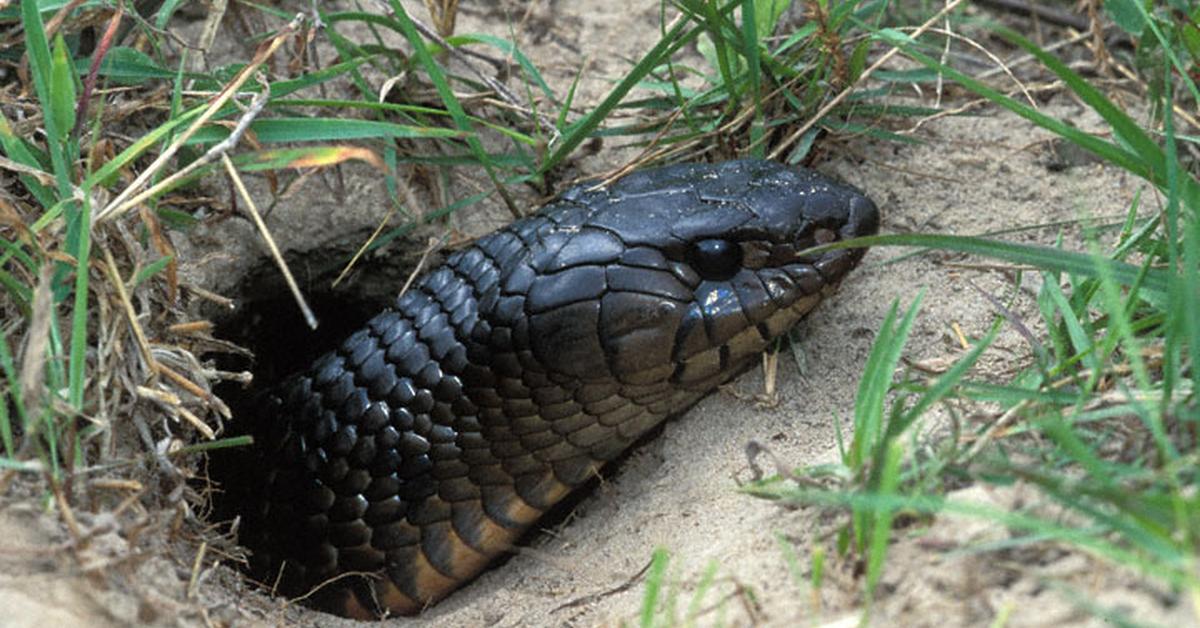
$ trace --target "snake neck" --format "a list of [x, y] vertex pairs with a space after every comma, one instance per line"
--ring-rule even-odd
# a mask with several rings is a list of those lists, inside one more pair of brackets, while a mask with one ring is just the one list
[[344, 571], [383, 572], [387, 578], [338, 590], [332, 603], [367, 617], [381, 608], [420, 610], [475, 575], [553, 505], [668, 414], [662, 393], [638, 403], [622, 385], [602, 379], [589, 382], [548, 372], [535, 358], [526, 312], [529, 243], [513, 232], [501, 231], [455, 253], [333, 351], [318, 359], [308, 371], [290, 378], [260, 400], [252, 431], [259, 446], [250, 471], [261, 479], [244, 509], [243, 543], [256, 549], [251, 570], [296, 595]]

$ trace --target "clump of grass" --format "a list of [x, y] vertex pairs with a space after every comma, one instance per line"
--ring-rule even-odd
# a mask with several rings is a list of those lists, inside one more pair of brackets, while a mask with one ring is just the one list
[[[1107, 246], [1092, 238], [1086, 253], [988, 239], [922, 234], [864, 237], [861, 244], [904, 245], [961, 251], [1001, 259], [1039, 269], [1038, 311], [1048, 335], [1039, 339], [996, 298], [997, 323], [952, 367], [931, 382], [909, 375], [892, 380], [917, 303], [900, 320], [894, 303], [875, 342], [856, 400], [853, 438], [835, 468], [809, 468], [751, 485], [749, 493], [786, 502], [844, 509], [849, 513], [838, 550], [864, 561], [868, 610], [899, 512], [908, 520], [944, 515], [983, 517], [1011, 529], [1015, 542], [1057, 542], [1125, 566], [1184, 594], [1200, 617], [1200, 465], [1200, 408], [1196, 401], [1200, 372], [1194, 361], [1200, 339], [1200, 324], [1195, 314], [1200, 296], [1200, 183], [1194, 174], [1196, 138], [1180, 133], [1179, 126], [1198, 101], [1195, 77], [1187, 71], [1198, 59], [1196, 16], [1148, 9], [1138, 3], [1113, 3], [1109, 8], [1121, 27], [1138, 37], [1151, 74], [1147, 94], [1154, 117], [1145, 129], [1098, 89], [1058, 59], [1017, 34], [999, 28], [994, 31], [1034, 58], [1110, 126], [1111, 140], [1076, 129], [929, 55], [922, 44], [889, 29], [874, 35], [939, 74], [1149, 182], [1155, 196], [1152, 206], [1142, 198], [1131, 206], [1114, 242]], [[946, 497], [947, 489], [965, 483], [1033, 485], [1058, 508], [1057, 513], [1000, 511]], [[943, 399], [986, 402], [999, 405], [992, 422], [952, 434], [944, 442], [914, 446], [929, 409]], [[1030, 344], [1029, 365], [1008, 383], [973, 380], [970, 369], [1004, 324], [1014, 326]]]
[[669, 568], [671, 563], [671, 553], [665, 548], [656, 548], [645, 570], [645, 583], [639, 611], [637, 624], [643, 628], [668, 626], [725, 625], [734, 612], [730, 608], [739, 608], [746, 615], [745, 620], [756, 622], [762, 619], [756, 612], [757, 603], [753, 592], [739, 583], [719, 578], [719, 563], [716, 559], [710, 560], [690, 585], [691, 592], [684, 595], [685, 582]]
[[[315, 114], [295, 116], [297, 109], [344, 112], [365, 103], [295, 97], [342, 79], [353, 80], [361, 67], [395, 56], [395, 51], [368, 50], [323, 67], [303, 65], [290, 74], [272, 76], [266, 69], [282, 46], [303, 43], [311, 26], [303, 17], [279, 16], [247, 63], [194, 72], [188, 56], [141, 17], [122, 9], [108, 11], [98, 40], [86, 54], [77, 5], [53, 5], [27, 1], [0, 11], [0, 20], [14, 23], [24, 37], [7, 39], [6, 60], [28, 70], [30, 101], [0, 102], [0, 145], [7, 169], [20, 181], [5, 209], [0, 270], [0, 305], [6, 313], [0, 332], [0, 467], [45, 472], [56, 482], [111, 455], [128, 418], [137, 424], [132, 432], [164, 469], [183, 476], [163, 454], [163, 435], [144, 421], [145, 406], [158, 407], [186, 429], [167, 437], [189, 442], [192, 429], [211, 441], [229, 412], [211, 392], [211, 382], [232, 376], [203, 365], [195, 356], [220, 345], [210, 341], [211, 322], [187, 319], [185, 299], [221, 299], [178, 280], [178, 261], [166, 231], [191, 227], [198, 219], [174, 203], [188, 198], [170, 194], [222, 170], [236, 183], [242, 173], [266, 171], [287, 177], [296, 169], [328, 168], [357, 159], [385, 171], [396, 197], [397, 142], [456, 140], [479, 146], [474, 134], [429, 121], [443, 111], [376, 119]], [[120, 36], [131, 23], [150, 43], [149, 52], [123, 44], [138, 33]], [[167, 3], [150, 19], [159, 26], [169, 21], [177, 3]], [[245, 133], [252, 133], [261, 150], [236, 150]], [[414, 107], [381, 105], [374, 110], [388, 114]], [[461, 128], [468, 126], [462, 110], [450, 108]], [[136, 102], [139, 115], [131, 118], [125, 105]], [[126, 128], [142, 130], [131, 140]]]

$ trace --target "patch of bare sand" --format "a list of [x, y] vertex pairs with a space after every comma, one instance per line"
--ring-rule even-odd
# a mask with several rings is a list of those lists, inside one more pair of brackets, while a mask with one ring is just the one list
[[[762, 373], [749, 372], [725, 392], [710, 396], [685, 415], [668, 423], [660, 437], [634, 452], [567, 519], [509, 560], [416, 619], [388, 620], [395, 625], [462, 626], [610, 625], [633, 622], [642, 600], [641, 572], [656, 547], [670, 551], [669, 581], [686, 609], [706, 567], [716, 563], [716, 582], [699, 604], [701, 624], [817, 625], [857, 618], [862, 588], [853, 566], [831, 559], [823, 588], [809, 591], [806, 556], [812, 547], [827, 546], [831, 520], [812, 510], [790, 511], [737, 493], [737, 484], [750, 476], [744, 449], [751, 439], [768, 444], [778, 458], [799, 465], [834, 461], [834, 420], [848, 428], [856, 387], [873, 335], [893, 298], [906, 304], [922, 289], [925, 303], [906, 354], [913, 362], [944, 363], [963, 353], [953, 327], [978, 337], [992, 320], [992, 308], [969, 284], [998, 295], [1011, 290], [1011, 275], [955, 264], [966, 259], [944, 254], [891, 261], [898, 252], [874, 250], [837, 295], [802, 323], [803, 373], [786, 354], [782, 359], [780, 403], [767, 409], [747, 400], [762, 389]], [[970, 234], [1093, 216], [1120, 216], [1142, 183], [1121, 171], [1086, 165], [1055, 172], [1048, 168], [1047, 134], [1006, 113], [985, 110], [975, 117], [936, 120], [914, 133], [921, 145], [883, 144], [862, 140], [829, 149], [840, 156], [818, 167], [863, 188], [883, 207], [885, 232], [910, 231]], [[974, 553], [961, 551], [968, 543], [1007, 539], [1008, 531], [965, 519], [941, 516], [927, 529], [905, 530], [891, 552], [875, 614], [878, 625], [978, 625], [1009, 612], [1009, 625], [1082, 625], [1094, 623], [1056, 582], [1061, 582], [1101, 604], [1123, 607], [1139, 621], [1179, 626], [1197, 622], [1188, 605], [1126, 573], [1077, 553]], [[119, 625], [139, 622], [138, 610], [148, 603], [154, 611], [141, 617], [160, 624], [201, 625], [203, 614], [179, 613], [162, 600], [145, 602], [147, 580], [156, 578], [178, 588], [188, 572], [176, 562], [122, 590], [109, 586], [102, 596], [71, 560], [0, 547], [0, 608], [19, 625]], [[569, 85], [583, 59], [590, 60], [583, 101], [592, 100], [622, 74], [628, 51], [645, 49], [658, 34], [656, 3], [559, 3], [534, 7], [519, 30], [526, 51], [558, 86]], [[192, 608], [219, 609], [237, 600], [236, 613], [216, 615], [219, 622], [341, 626], [361, 625], [272, 600], [232, 583], [228, 574], [201, 582]], [[318, 209], [293, 196], [271, 217], [291, 248], [325, 245], [324, 237], [362, 220], [334, 207]], [[53, 548], [65, 537], [45, 515], [2, 516], [0, 536], [24, 547]], [[1000, 377], [1016, 369], [1028, 351], [1019, 337], [1006, 331], [984, 366]], [[508, 23], [487, 11], [465, 15], [459, 30], [509, 34]], [[1075, 104], [1059, 100], [1048, 109], [1088, 130], [1098, 123]], [[597, 173], [629, 153], [609, 147], [582, 167]], [[1010, 238], [1049, 243], [1057, 233], [1052, 228], [1012, 234]], [[780, 538], [800, 555], [800, 579], [792, 578]], [[498, 220], [493, 216], [466, 220], [468, 232], [487, 230]], [[360, 188], [351, 208], [372, 208], [370, 188]], [[1005, 502], [1006, 497], [971, 488], [966, 497]], [[1016, 310], [1032, 319], [1033, 306], [1027, 293]], [[226, 246], [224, 234], [209, 246]]]
[[[1005, 544], [1016, 535], [1000, 524], [982, 519], [946, 515], [938, 517], [929, 527], [904, 536], [889, 551], [888, 568], [879, 585], [884, 594], [874, 616], [877, 624], [922, 627], [1002, 625], [1017, 626], [1103, 626], [1122, 625], [1195, 626], [1196, 614], [1179, 594], [1143, 579], [1129, 569], [1119, 568], [1083, 553], [1052, 544]], [[975, 486], [949, 494], [949, 500], [1005, 511], [1034, 509], [1053, 520], [1057, 510], [1033, 489], [1023, 486], [998, 488]]]

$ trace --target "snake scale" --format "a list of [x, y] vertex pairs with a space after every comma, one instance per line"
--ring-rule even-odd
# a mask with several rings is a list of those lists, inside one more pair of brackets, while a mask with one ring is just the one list
[[348, 571], [368, 575], [341, 577], [319, 588], [313, 599], [325, 610], [359, 618], [418, 613], [477, 575], [547, 511], [665, 418], [679, 413], [753, 363], [759, 354], [831, 292], [862, 256], [861, 248], [803, 255], [804, 248], [876, 232], [879, 212], [864, 194], [811, 172], [757, 159], [711, 164], [687, 164], [633, 172], [610, 186], [577, 185], [539, 211], [454, 252], [340, 346], [260, 396], [249, 422], [256, 443], [242, 454], [247, 472], [239, 480], [240, 541], [252, 551], [251, 570], [286, 594], [300, 595]]

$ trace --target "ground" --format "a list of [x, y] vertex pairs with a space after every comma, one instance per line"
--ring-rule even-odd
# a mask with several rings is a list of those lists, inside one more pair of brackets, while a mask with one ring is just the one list
[[[1006, 299], [1016, 291], [1015, 312], [1032, 319], [1037, 307], [1030, 295], [1039, 278], [1026, 275], [1017, 289], [1017, 269], [946, 254], [909, 256], [907, 250], [875, 249], [835, 295], [800, 325], [795, 355], [781, 355], [777, 403], [759, 403], [764, 374], [756, 369], [666, 425], [660, 434], [610, 471], [593, 493], [509, 560], [414, 620], [391, 619], [388, 624], [438, 626], [618, 625], [636, 623], [644, 591], [641, 575], [657, 547], [670, 552], [669, 581], [678, 598], [677, 619], [694, 603], [701, 625], [854, 625], [862, 612], [862, 581], [853, 563], [831, 557], [821, 589], [811, 590], [808, 569], [811, 551], [831, 547], [832, 518], [814, 509], [788, 510], [737, 491], [752, 475], [745, 448], [755, 440], [791, 467], [836, 460], [835, 422], [848, 431], [859, 376], [876, 331], [894, 299], [906, 306], [922, 293], [922, 310], [905, 355], [907, 363], [936, 371], [966, 352], [959, 339], [984, 335], [997, 313], [981, 291]], [[1005, 230], [1013, 240], [1050, 243], [1060, 234], [1060, 222], [1096, 218], [1118, 221], [1144, 183], [1127, 173], [1086, 161], [1062, 164], [1049, 134], [1008, 113], [980, 106], [964, 116], [939, 118], [897, 129], [917, 142], [908, 144], [845, 136], [824, 145], [816, 169], [862, 188], [883, 209], [883, 232], [978, 234]], [[137, 541], [111, 532], [100, 517], [80, 524], [96, 534], [86, 550], [72, 549], [57, 517], [41, 501], [8, 499], [0, 510], [0, 597], [6, 625], [257, 625], [344, 626], [358, 625], [254, 593], [209, 554], [193, 569], [196, 546], [181, 536], [128, 557]], [[1185, 599], [1080, 552], [1051, 546], [1004, 547], [1011, 533], [997, 524], [946, 516], [901, 530], [888, 559], [872, 622], [876, 625], [1107, 625], [1090, 610], [1105, 609], [1146, 624], [1195, 626], [1198, 617]], [[658, 35], [658, 2], [530, 3], [528, 15], [507, 17], [500, 11], [465, 11], [459, 31], [488, 31], [506, 37], [512, 20], [525, 51], [562, 90], [586, 62], [581, 101], [595, 100], [628, 66], [628, 58]], [[269, 221], [285, 248], [304, 251], [327, 247], [329, 233], [362, 233], [383, 216], [370, 201], [380, 190], [352, 178], [351, 201], [332, 202], [317, 181], [277, 206]], [[213, 253], [213, 242], [240, 241], [217, 257], [192, 256], [216, 268], [192, 268], [195, 277], [213, 279], [214, 290], [231, 290], [238, 277], [226, 270], [257, 250], [250, 229], [236, 223], [180, 243], [181, 250]], [[980, 375], [1000, 378], [1019, 369], [1030, 352], [1019, 335], [1006, 330], [984, 361]], [[1002, 490], [965, 487], [954, 498], [998, 505], [1038, 502], [1037, 493], [1020, 486]], [[1089, 131], [1102, 131], [1096, 118], [1067, 97], [1054, 95], [1039, 106]], [[608, 146], [578, 166], [586, 173], [599, 173], [629, 154], [629, 149]], [[458, 229], [476, 235], [500, 224], [501, 213], [459, 217]], [[715, 583], [701, 600], [692, 597], [708, 565], [716, 564]], [[1066, 247], [1083, 247], [1076, 228], [1065, 229]]]

